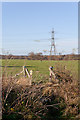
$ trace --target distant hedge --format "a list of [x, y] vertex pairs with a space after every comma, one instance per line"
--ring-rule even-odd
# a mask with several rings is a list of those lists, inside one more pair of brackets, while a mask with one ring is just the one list
[[79, 55], [77, 54], [70, 54], [66, 55], [54, 55], [50, 56], [46, 55], [36, 55], [30, 56], [32, 55], [28, 56], [26, 56], [20, 55], [22, 56], [14, 55], [0, 55], [0, 59], [21, 59], [34, 60], [80, 60], [80, 53]]

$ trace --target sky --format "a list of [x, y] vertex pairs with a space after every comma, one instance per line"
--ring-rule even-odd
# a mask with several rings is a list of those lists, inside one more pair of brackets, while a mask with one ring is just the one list
[[[66, 54], [71, 54], [72, 52], [76, 52], [77, 54], [78, 42], [78, 3], [76, 2], [5, 2], [3, 3], [2, 4], [2, 46], [3, 54], [23, 55], [28, 55], [28, 53], [32, 52], [36, 53], [41, 52], [44, 54], [49, 54], [51, 42], [51, 32], [53, 28], [55, 30], [54, 34], [56, 49], [56, 53], [59, 54], [59, 53]], [[46, 50], [46, 53], [44, 53], [44, 50]]]

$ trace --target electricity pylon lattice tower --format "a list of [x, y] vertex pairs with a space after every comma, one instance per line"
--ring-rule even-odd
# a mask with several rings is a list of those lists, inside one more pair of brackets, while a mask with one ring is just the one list
[[52, 56], [52, 52], [53, 50], [53, 54], [56, 55], [56, 51], [54, 38], [54, 29], [52, 29], [52, 33], [51, 31], [52, 35], [51, 40], [51, 47], [50, 52], [50, 56]]

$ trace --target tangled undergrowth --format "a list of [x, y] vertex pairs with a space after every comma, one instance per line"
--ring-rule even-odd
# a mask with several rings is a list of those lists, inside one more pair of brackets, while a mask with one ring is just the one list
[[58, 80], [57, 82], [53, 78], [53, 82], [49, 82], [45, 84], [40, 82], [38, 84], [34, 84], [31, 86], [26, 85], [24, 86], [16, 84], [16, 82], [14, 82], [12, 83], [11, 81], [16, 81], [16, 79], [10, 81], [10, 82], [5, 85], [3, 81], [3, 89], [2, 93], [3, 97], [2, 104], [3, 116], [3, 120], [40, 120], [79, 120], [80, 118], [79, 112], [80, 112], [79, 92], [78, 84], [74, 84], [72, 80], [72, 76], [68, 73], [56, 71], [54, 71]]

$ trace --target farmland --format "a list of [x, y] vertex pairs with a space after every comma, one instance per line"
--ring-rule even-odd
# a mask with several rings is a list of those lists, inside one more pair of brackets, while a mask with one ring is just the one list
[[5, 72], [5, 71], [7, 72], [7, 76], [13, 75], [11, 76], [13, 76], [21, 71], [22, 71], [22, 66], [26, 66], [29, 70], [33, 70], [33, 81], [35, 82], [41, 80], [45, 81], [44, 82], [48, 81], [49, 77], [49, 66], [53, 66], [55, 71], [56, 70], [58, 69], [60, 71], [64, 69], [64, 66], [66, 66], [66, 69], [70, 71], [70, 74], [75, 78], [73, 79], [78, 80], [78, 62], [77, 60], [61, 61], [46, 61], [34, 60], [16, 59], [18, 60], [12, 59], [8, 60], [2, 60], [2, 66], [9, 66], [5, 68], [6, 67], [2, 67], [2, 71]]

